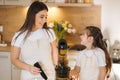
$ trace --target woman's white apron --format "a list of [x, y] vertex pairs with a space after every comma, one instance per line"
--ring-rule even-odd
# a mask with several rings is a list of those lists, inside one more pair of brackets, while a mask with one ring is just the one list
[[[39, 62], [40, 62], [40, 64], [44, 71], [47, 75], [48, 76], [48, 80], [55, 80], [55, 73], [54, 66], [52, 61], [51, 54], [50, 42], [46, 39], [39, 39], [34, 41], [30, 41], [28, 38], [24, 43], [21, 49], [21, 59], [26, 63], [32, 65], [34, 65], [34, 63]], [[21, 73], [21, 80], [43, 80], [43, 79], [40, 74], [36, 75], [33, 75], [29, 72], [25, 70], [22, 70]], [[34, 79], [37, 78], [39, 79]]]

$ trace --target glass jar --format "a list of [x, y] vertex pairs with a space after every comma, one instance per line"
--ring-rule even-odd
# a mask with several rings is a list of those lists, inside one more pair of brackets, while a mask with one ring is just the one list
[[55, 2], [55, 0], [47, 0], [47, 2]]
[[77, 3], [83, 3], [85, 1], [83, 0], [77, 0]]
[[77, 3], [77, 0], [65, 0], [65, 3]]
[[39, 0], [42, 2], [47, 2], [47, 0]]
[[77, 3], [77, 0], [70, 0], [70, 3]]
[[84, 0], [84, 3], [91, 4], [92, 4], [93, 1], [91, 0]]

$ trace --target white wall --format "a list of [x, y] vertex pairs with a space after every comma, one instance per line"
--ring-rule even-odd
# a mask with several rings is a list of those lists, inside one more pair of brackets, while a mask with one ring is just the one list
[[105, 38], [107, 38], [110, 42], [111, 47], [117, 39], [118, 42], [119, 40], [120, 42], [120, 0], [94, 0], [94, 4], [100, 4], [102, 7], [101, 22], [101, 28]]

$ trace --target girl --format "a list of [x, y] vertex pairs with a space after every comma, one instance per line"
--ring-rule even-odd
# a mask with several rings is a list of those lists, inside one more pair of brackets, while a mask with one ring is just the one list
[[79, 80], [105, 80], [106, 75], [109, 71], [110, 73], [111, 67], [111, 60], [110, 55], [109, 55], [106, 47], [103, 40], [103, 36], [100, 29], [96, 27], [92, 26], [89, 26], [84, 29], [86, 30], [84, 30], [82, 35], [80, 36], [81, 40], [81, 45], [87, 46], [85, 47], [87, 48], [82, 51], [81, 50], [77, 58], [76, 65], [72, 71], [70, 72], [70, 76], [74, 76], [78, 78], [79, 75]]
[[54, 33], [53, 30], [49, 29], [46, 24], [47, 24], [47, 14], [48, 10], [47, 6], [43, 3], [38, 1], [34, 1], [30, 6], [27, 13], [26, 19], [23, 25], [19, 30], [18, 33], [17, 31], [13, 37], [11, 45], [12, 45], [11, 50], [11, 58], [12, 64], [13, 64], [17, 67], [21, 69], [21, 80], [37, 80], [35, 79], [43, 80], [43, 79], [40, 74], [40, 69], [34, 66], [35, 63], [38, 62], [42, 64], [40, 64], [46, 74], [48, 78], [48, 80], [55, 80], [55, 76], [54, 65], [57, 65], [57, 53], [58, 51], [56, 45], [56, 38]]

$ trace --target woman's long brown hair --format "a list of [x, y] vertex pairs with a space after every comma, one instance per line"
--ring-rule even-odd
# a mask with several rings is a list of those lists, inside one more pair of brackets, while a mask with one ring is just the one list
[[[39, 11], [46, 10], [48, 11], [48, 9], [46, 5], [42, 2], [38, 1], [34, 1], [30, 6], [27, 13], [25, 21], [21, 28], [19, 29], [20, 33], [18, 35], [15, 39], [15, 41], [18, 37], [19, 36], [26, 31], [27, 31], [27, 33], [25, 37], [24, 36], [24, 40], [29, 36], [31, 31], [32, 31], [32, 28], [35, 24], [35, 16]], [[46, 22], [43, 26], [44, 30], [45, 28], [47, 32], [48, 30], [47, 24]], [[49, 34], [48, 33], [48, 35], [49, 35]]]
[[111, 71], [112, 63], [111, 58], [109, 54], [106, 46], [104, 41], [103, 40], [103, 36], [101, 31], [98, 27], [92, 26], [88, 26], [84, 29], [88, 30], [88, 36], [92, 36], [94, 39], [93, 46], [101, 48], [105, 53], [106, 63], [106, 68], [107, 72], [110, 71]]

